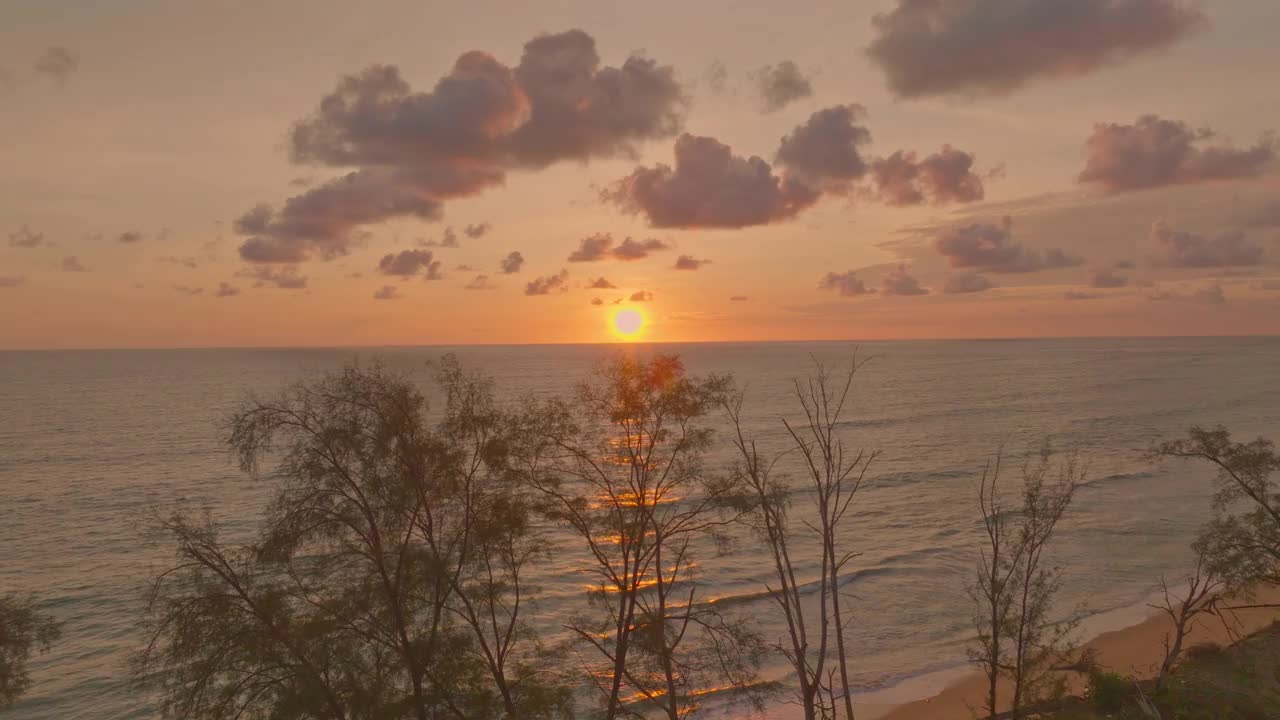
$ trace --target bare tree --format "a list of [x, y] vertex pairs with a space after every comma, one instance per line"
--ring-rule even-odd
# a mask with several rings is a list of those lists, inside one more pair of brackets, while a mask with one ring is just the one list
[[1162, 577], [1160, 582], [1163, 593], [1162, 604], [1149, 606], [1167, 615], [1173, 624], [1172, 632], [1166, 634], [1163, 643], [1165, 654], [1155, 685], [1157, 692], [1163, 686], [1182, 652], [1184, 642], [1199, 616], [1214, 613], [1223, 583], [1207, 569], [1205, 554], [1201, 550], [1197, 555], [1195, 570], [1185, 578], [1186, 592], [1182, 598], [1173, 597], [1167, 579]]
[[[741, 459], [735, 473], [751, 495], [749, 520], [770, 549], [777, 587], [767, 586], [787, 625], [787, 639], [777, 646], [797, 674], [797, 698], [807, 720], [822, 717], [855, 716], [849, 687], [848, 654], [845, 633], [848, 621], [841, 605], [841, 575], [854, 554], [844, 550], [839, 531], [877, 453], [861, 451], [849, 453], [837, 432], [855, 375], [861, 364], [855, 359], [842, 377], [833, 378], [816, 359], [814, 376], [794, 383], [794, 394], [804, 414], [804, 422], [798, 425], [782, 420], [794, 447], [786, 453], [765, 461], [753, 440], [746, 438], [741, 421], [742, 394], [725, 400], [722, 405], [735, 430], [733, 443]], [[805, 522], [821, 549], [817, 618], [811, 617], [803, 604], [789, 545], [794, 538], [789, 515], [791, 489], [772, 474], [777, 463], [788, 456], [795, 458], [813, 493], [817, 522]], [[834, 641], [834, 657], [828, 644]], [[829, 658], [836, 666], [828, 667]]]
[[720, 536], [735, 517], [723, 511], [732, 486], [706, 472], [701, 461], [711, 433], [697, 423], [725, 392], [726, 377], [688, 378], [676, 357], [658, 356], [646, 361], [618, 355], [601, 365], [594, 378], [580, 386], [575, 403], [535, 412], [527, 434], [539, 441], [525, 450], [525, 480], [545, 497], [548, 514], [583, 540], [588, 556], [586, 571], [593, 577], [589, 598], [596, 612], [567, 622], [567, 628], [605, 661], [602, 669], [588, 662], [588, 672], [600, 694], [606, 717], [640, 716], [650, 707], [671, 720], [686, 717], [699, 707], [698, 697], [712, 687], [745, 688], [751, 684], [759, 659], [752, 650], [754, 640], [743, 624], [732, 622], [705, 600], [696, 558], [700, 538]]
[[157, 578], [149, 595], [150, 642], [137, 658], [138, 679], [159, 685], [164, 712], [177, 717], [380, 718], [550, 717], [563, 711], [568, 695], [542, 683], [519, 611], [523, 595], [520, 570], [538, 551], [538, 539], [529, 533], [528, 506], [512, 476], [507, 456], [514, 421], [497, 411], [486, 382], [466, 376], [447, 358], [438, 376], [447, 398], [443, 419], [435, 428], [427, 420], [425, 399], [408, 379], [381, 368], [351, 369], [294, 387], [275, 400], [251, 402], [230, 420], [229, 442], [245, 471], [257, 474], [260, 459], [278, 456], [274, 496], [260, 534], [252, 543], [224, 544], [211, 522], [194, 522], [179, 512], [160, 523], [176, 545], [178, 563]]
[[1073, 455], [1055, 465], [1051, 451], [1046, 444], [1037, 460], [1024, 464], [1019, 506], [1012, 511], [1002, 506], [999, 497], [999, 459], [984, 473], [980, 491], [980, 506], [987, 536], [979, 565], [978, 580], [972, 592], [979, 608], [975, 616], [979, 645], [970, 655], [983, 669], [988, 681], [986, 708], [989, 717], [997, 717], [997, 684], [1002, 677], [1011, 685], [1010, 710], [1012, 718], [1022, 718], [1027, 707], [1062, 689], [1062, 680], [1053, 673], [1075, 649], [1069, 638], [1081, 619], [1078, 611], [1061, 620], [1051, 620], [1055, 600], [1062, 583], [1062, 568], [1049, 563], [1044, 554], [1084, 475]]
[[35, 597], [10, 593], [0, 596], [0, 711], [14, 703], [27, 692], [31, 684], [27, 663], [34, 652], [48, 651], [61, 634], [61, 624], [39, 609]]

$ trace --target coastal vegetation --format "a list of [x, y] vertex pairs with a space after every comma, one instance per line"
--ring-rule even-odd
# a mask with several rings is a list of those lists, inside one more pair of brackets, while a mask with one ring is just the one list
[[[432, 365], [439, 401], [433, 409], [414, 379], [376, 365], [344, 369], [247, 402], [226, 421], [226, 439], [242, 470], [272, 489], [256, 534], [231, 541], [211, 510], [169, 509], [153, 523], [175, 553], [147, 590], [146, 641], [132, 661], [136, 688], [153, 695], [163, 716], [179, 718], [487, 719], [695, 717], [714, 705], [744, 716], [759, 712], [770, 698], [793, 702], [806, 720], [855, 720], [849, 679], [859, 657], [848, 633], [858, 600], [846, 590], [858, 550], [847, 531], [857, 519], [859, 491], [874, 481], [876, 450], [854, 448], [844, 436], [859, 361], [835, 373], [820, 364], [792, 386], [797, 413], [767, 440], [753, 435], [744, 419], [747, 393], [725, 376], [690, 377], [676, 356], [618, 356], [607, 360], [568, 397], [502, 397], [487, 378], [470, 375], [450, 356]], [[1081, 611], [1061, 608], [1059, 591], [1069, 579], [1050, 547], [1086, 475], [1080, 457], [1043, 448], [1021, 464], [1019, 482], [1007, 483], [1009, 461], [998, 453], [976, 481], [975, 520], [983, 541], [975, 551], [973, 663], [986, 679], [984, 703], [974, 714], [985, 718], [1274, 718], [1280, 705], [1280, 635], [1274, 627], [1224, 648], [1190, 642], [1196, 624], [1225, 621], [1234, 611], [1271, 607], [1253, 593], [1280, 582], [1280, 511], [1273, 479], [1280, 459], [1270, 441], [1235, 442], [1225, 428], [1191, 430], [1186, 438], [1156, 445], [1150, 458], [1199, 460], [1216, 469], [1217, 493], [1185, 579], [1161, 579], [1162, 601], [1152, 606], [1169, 618], [1162, 662], [1143, 680], [1115, 673], [1076, 643]], [[700, 560], [730, 550], [745, 537], [767, 549], [766, 596], [782, 630], [776, 638], [717, 598]], [[57, 640], [61, 629], [30, 597], [0, 597], [0, 705], [14, 702], [29, 687], [28, 658]], [[553, 619], [539, 614], [536, 569], [554, 555], [588, 578], [578, 614]], [[717, 421], [727, 430], [731, 464], [709, 461]], [[765, 677], [760, 669], [773, 658], [790, 669], [784, 678]], [[799, 552], [815, 559], [812, 567], [795, 562]]]

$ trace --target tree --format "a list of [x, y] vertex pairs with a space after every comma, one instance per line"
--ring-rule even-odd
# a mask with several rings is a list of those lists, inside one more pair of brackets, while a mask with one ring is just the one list
[[1048, 563], [1046, 550], [1084, 475], [1073, 456], [1055, 465], [1051, 449], [1045, 445], [1037, 460], [1024, 464], [1019, 506], [1013, 511], [1003, 506], [998, 486], [1001, 466], [999, 456], [983, 475], [978, 498], [986, 536], [979, 564], [977, 584], [970, 590], [977, 606], [975, 621], [979, 643], [970, 656], [984, 671], [988, 688], [985, 708], [992, 719], [998, 715], [997, 685], [1002, 677], [1011, 686], [1010, 709], [1013, 718], [1022, 718], [1027, 707], [1064, 688], [1054, 672], [1074, 650], [1069, 638], [1081, 619], [1077, 612], [1062, 620], [1051, 620], [1055, 600], [1062, 583], [1062, 568]]
[[1163, 593], [1162, 604], [1149, 606], [1168, 616], [1173, 624], [1172, 633], [1167, 633], [1163, 641], [1165, 653], [1155, 684], [1155, 690], [1160, 691], [1181, 654], [1186, 637], [1193, 628], [1196, 620], [1201, 615], [1214, 613], [1223, 582], [1208, 570], [1204, 553], [1198, 551], [1195, 570], [1185, 578], [1186, 592], [1182, 598], [1175, 598], [1172, 594], [1166, 579], [1162, 577], [1160, 582]]
[[36, 600], [32, 596], [10, 593], [0, 596], [0, 710], [14, 703], [27, 692], [31, 684], [27, 663], [34, 652], [47, 652], [61, 634], [61, 624], [39, 610]]
[[550, 683], [519, 613], [526, 592], [520, 571], [541, 549], [529, 519], [530, 505], [508, 464], [517, 423], [496, 405], [488, 381], [464, 375], [454, 360], [446, 357], [436, 375], [447, 402], [436, 426], [428, 422], [426, 400], [409, 379], [380, 368], [352, 368], [291, 388], [276, 399], [252, 401], [230, 419], [228, 441], [245, 471], [258, 476], [261, 460], [276, 457], [275, 492], [260, 533], [251, 543], [223, 543], [214, 524], [177, 511], [159, 524], [175, 542], [178, 563], [156, 578], [149, 595], [149, 644], [137, 655], [137, 679], [160, 689], [163, 712], [182, 719], [243, 717], [362, 719], [391, 718], [537, 718], [563, 714], [568, 693]]
[[1151, 451], [1154, 457], [1193, 459], [1208, 462], [1217, 469], [1216, 492], [1213, 498], [1214, 517], [1202, 529], [1196, 543], [1198, 554], [1203, 555], [1208, 573], [1222, 580], [1227, 591], [1248, 595], [1257, 584], [1280, 585], [1280, 498], [1273, 475], [1280, 469], [1280, 457], [1271, 441], [1260, 438], [1247, 443], [1233, 442], [1227, 428], [1219, 426], [1211, 431], [1193, 426], [1185, 438], [1159, 444]]
[[750, 688], [759, 659], [754, 638], [744, 625], [722, 615], [704, 596], [696, 556], [705, 538], [724, 539], [724, 530], [736, 517], [725, 509], [733, 486], [705, 471], [702, 458], [712, 434], [698, 423], [722, 396], [728, 381], [723, 377], [690, 378], [676, 357], [659, 355], [647, 361], [619, 355], [602, 364], [592, 379], [580, 385], [574, 403], [554, 402], [533, 412], [525, 436], [532, 439], [523, 451], [525, 481], [543, 495], [547, 514], [582, 540], [589, 558], [584, 569], [592, 578], [589, 594], [591, 611], [565, 625], [603, 664], [587, 662], [587, 672], [599, 694], [606, 718], [639, 717], [650, 707], [671, 720], [685, 717], [698, 709], [700, 695], [712, 688]]
[[[806, 419], [798, 426], [782, 420], [793, 446], [789, 452], [764, 460], [755, 441], [745, 436], [741, 420], [742, 394], [727, 398], [721, 403], [734, 429], [733, 445], [741, 459], [735, 473], [749, 494], [747, 519], [769, 548], [777, 587], [766, 586], [782, 613], [788, 636], [776, 646], [795, 671], [798, 685], [797, 698], [807, 720], [843, 715], [848, 720], [854, 716], [848, 678], [848, 651], [844, 633], [847, 623], [840, 602], [841, 573], [855, 554], [844, 551], [839, 530], [877, 452], [848, 453], [837, 432], [859, 364], [855, 359], [842, 379], [833, 379], [822, 364], [815, 361], [815, 373], [804, 382], [796, 381], [792, 389]], [[797, 458], [800, 470], [813, 494], [817, 523], [805, 523], [820, 546], [819, 599], [816, 619], [809, 614], [802, 600], [790, 551], [794, 536], [790, 520], [791, 488], [773, 474], [778, 462], [789, 457]], [[829, 643], [835, 641], [835, 655], [831, 658]], [[837, 667], [828, 670], [829, 658]]]

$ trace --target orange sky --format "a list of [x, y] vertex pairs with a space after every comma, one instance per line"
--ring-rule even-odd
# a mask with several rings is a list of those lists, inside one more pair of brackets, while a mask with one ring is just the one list
[[[608, 342], [612, 312], [623, 306], [643, 309], [652, 341], [1280, 333], [1280, 174], [1268, 136], [1280, 115], [1280, 94], [1261, 82], [1280, 62], [1280, 4], [1237, 0], [1195, 6], [1176, 0], [1142, 3], [1164, 13], [1098, 41], [1090, 1], [1046, 21], [1030, 10], [1001, 27], [985, 27], [962, 7], [1011, 8], [1010, 0], [967, 0], [940, 17], [915, 18], [892, 1], [812, 3], [783, 12], [772, 2], [604, 4], [574, 0], [536, 9], [507, 3], [377, 2], [353, 15], [349, 2], [276, 3], [250, 11], [227, 1], [188, 5], [132, 0], [116, 3], [7, 2], [0, 10], [0, 129], [6, 139], [0, 170], [0, 348]], [[575, 27], [594, 43], [600, 67], [571, 84], [522, 74], [526, 44], [543, 35], [567, 48]], [[394, 65], [410, 99], [382, 96], [372, 114], [320, 119], [321, 100], [372, 64]], [[680, 132], [728, 145], [738, 174], [663, 178], [658, 190], [622, 182], [675, 164]], [[438, 85], [465, 52], [486, 52], [481, 75], [511, 95], [509, 108], [456, 102]], [[610, 95], [614, 74], [636, 53], [678, 86], [678, 97], [650, 99], [651, 83]], [[307, 199], [306, 226], [236, 224], [258, 205], [280, 209], [288, 198]], [[367, 208], [320, 193], [351, 172], [379, 179]], [[319, 160], [297, 157], [299, 123], [340, 135]], [[481, 168], [493, 177], [442, 191], [436, 171]], [[869, 140], [832, 141], [829, 110], [856, 106], [836, 129], [869, 132]], [[919, 162], [905, 186], [887, 179], [893, 157]], [[801, 135], [829, 143], [808, 156], [785, 148]], [[539, 114], [573, 92], [563, 113], [538, 126]], [[246, 248], [255, 236], [277, 253], [270, 263]], [[942, 33], [922, 50], [912, 40], [923, 26]], [[420, 213], [388, 212], [389, 199], [425, 206]], [[961, 173], [949, 164], [946, 145], [973, 164]], [[515, 273], [499, 271], [513, 250], [524, 259]], [[755, 183], [754, 155], [776, 185]], [[603, 234], [613, 239], [586, 253], [584, 240]], [[765, 73], [792, 62], [794, 78]], [[983, 283], [979, 292], [954, 292], [964, 281]], [[366, 220], [329, 228], [335, 216]], [[618, 250], [627, 237], [648, 250]], [[1058, 37], [1048, 52], [1031, 39]], [[440, 247], [451, 229], [457, 247]]]

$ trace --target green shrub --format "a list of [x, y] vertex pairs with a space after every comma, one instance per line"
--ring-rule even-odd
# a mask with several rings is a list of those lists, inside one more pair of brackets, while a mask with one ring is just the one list
[[1096, 711], [1103, 713], [1117, 712], [1121, 710], [1130, 692], [1131, 680], [1117, 673], [1107, 671], [1097, 668], [1089, 671], [1088, 686], [1086, 690], [1086, 698]]
[[1192, 646], [1185, 651], [1185, 656], [1191, 660], [1198, 660], [1206, 658], [1218, 656], [1223, 652], [1223, 648], [1220, 644], [1209, 641], [1205, 641]]

